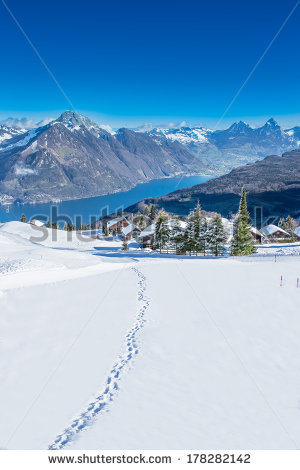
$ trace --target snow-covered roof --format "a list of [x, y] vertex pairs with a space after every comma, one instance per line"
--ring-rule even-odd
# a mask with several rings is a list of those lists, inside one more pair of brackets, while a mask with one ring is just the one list
[[278, 231], [285, 235], [289, 235], [286, 231], [275, 225], [271, 224], [264, 227], [262, 227], [260, 231], [262, 235], [267, 236], [271, 235], [277, 232]]
[[[168, 223], [169, 228], [173, 228], [176, 222], [176, 219], [170, 219], [169, 218]], [[187, 224], [185, 221], [179, 220], [179, 224], [182, 229], [185, 229]]]
[[251, 232], [257, 235], [261, 236], [262, 234], [257, 228], [252, 226], [251, 228]]
[[112, 226], [125, 219], [125, 216], [123, 216], [112, 220], [108, 222], [107, 227], [110, 228]]
[[134, 229], [138, 229], [139, 231], [138, 227], [137, 227], [133, 224], [129, 224], [129, 225], [125, 227], [122, 229], [122, 233], [125, 235], [127, 235], [133, 231]]
[[30, 224], [40, 227], [44, 226], [44, 223], [37, 219], [32, 219], [30, 222]]
[[155, 224], [152, 224], [148, 226], [140, 233], [140, 237], [144, 237], [146, 236], [153, 235], [155, 232]]

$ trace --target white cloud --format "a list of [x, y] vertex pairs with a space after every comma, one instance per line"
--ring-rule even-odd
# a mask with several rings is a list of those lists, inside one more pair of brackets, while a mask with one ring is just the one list
[[99, 124], [99, 127], [104, 130], [111, 134], [114, 134], [115, 133], [110, 125], [104, 124]]
[[46, 118], [43, 120], [38, 122], [31, 119], [29, 119], [25, 117], [21, 118], [16, 118], [10, 117], [1, 121], [0, 120], [0, 124], [15, 128], [22, 129], [30, 129], [43, 126], [47, 124], [53, 120], [53, 118]]

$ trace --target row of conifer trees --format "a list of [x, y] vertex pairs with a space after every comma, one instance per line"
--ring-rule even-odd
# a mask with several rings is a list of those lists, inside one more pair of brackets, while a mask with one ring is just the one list
[[[228, 233], [219, 214], [216, 214], [212, 220], [207, 219], [203, 214], [198, 202], [196, 208], [189, 213], [185, 227], [183, 230], [179, 217], [176, 218], [174, 223], [170, 229], [167, 214], [164, 210], [158, 211], [155, 205], [145, 208], [144, 216], [155, 222], [155, 246], [160, 249], [175, 249], [176, 253], [203, 254], [211, 253], [216, 256], [222, 255], [226, 250], [225, 244], [228, 239]], [[256, 252], [255, 243], [251, 233], [251, 222], [249, 213], [247, 208], [246, 191], [243, 187], [240, 203], [239, 210], [234, 220], [233, 227], [233, 234], [230, 251], [232, 255], [248, 255]], [[77, 226], [66, 223], [63, 229], [67, 231], [77, 230]], [[60, 230], [59, 224], [47, 222], [47, 226]], [[22, 214], [21, 221], [26, 223], [26, 216]], [[88, 229], [87, 225], [79, 227], [81, 229]], [[287, 218], [285, 225], [289, 223]]]
[[[198, 202], [195, 209], [190, 212], [187, 219], [186, 227], [183, 230], [179, 218], [176, 218], [171, 229], [168, 224], [168, 216], [163, 210], [158, 213], [155, 224], [155, 246], [161, 250], [163, 249], [175, 249], [176, 253], [203, 254], [211, 253], [216, 256], [222, 255], [226, 250], [225, 244], [228, 239], [229, 234], [223, 223], [221, 216], [217, 213], [212, 220], [208, 220], [202, 213]], [[252, 236], [250, 216], [247, 209], [246, 192], [243, 187], [238, 214], [234, 219], [233, 228], [233, 234], [230, 251], [232, 255], [247, 255], [255, 252], [255, 241]]]

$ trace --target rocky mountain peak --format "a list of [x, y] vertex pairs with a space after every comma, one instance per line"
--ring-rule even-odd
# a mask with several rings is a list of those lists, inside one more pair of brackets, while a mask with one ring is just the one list
[[68, 128], [72, 129], [83, 126], [87, 128], [89, 130], [93, 128], [98, 128], [99, 126], [93, 121], [85, 116], [79, 114], [73, 111], [69, 110], [67, 110], [59, 116], [59, 118], [53, 123], [59, 122], [63, 124]]
[[228, 130], [229, 133], [238, 133], [242, 134], [246, 132], [250, 131], [253, 129], [249, 126], [250, 125], [241, 120], [238, 122], [236, 122], [231, 125]]

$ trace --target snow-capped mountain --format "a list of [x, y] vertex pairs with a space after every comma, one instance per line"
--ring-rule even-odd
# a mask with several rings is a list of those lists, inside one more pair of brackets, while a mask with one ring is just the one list
[[202, 127], [191, 127], [165, 128], [161, 127], [152, 129], [145, 132], [159, 141], [166, 140], [177, 141], [184, 145], [194, 154], [202, 157], [205, 161], [208, 168], [216, 174], [222, 174], [229, 170], [243, 164], [251, 162], [264, 157], [272, 153], [277, 154], [300, 147], [300, 127], [296, 127], [291, 129], [283, 130], [272, 117], [262, 127], [254, 128], [242, 121], [233, 123], [228, 129], [220, 130], [212, 130]]
[[0, 125], [0, 146], [3, 141], [7, 140], [24, 133], [26, 132], [26, 129], [21, 129], [9, 127], [5, 125]]
[[186, 127], [174, 128], [169, 128], [157, 127], [145, 132], [149, 135], [161, 137], [164, 137], [173, 141], [177, 141], [181, 143], [186, 145], [197, 142], [205, 143], [208, 142], [208, 137], [213, 131], [203, 127], [193, 127], [193, 128], [184, 126]]
[[81, 198], [100, 195], [128, 189], [138, 183], [161, 177], [200, 172], [205, 166], [199, 157], [196, 162], [189, 150], [178, 142], [163, 141], [158, 143], [150, 136], [127, 129], [121, 129], [113, 135], [100, 127], [88, 118], [67, 110], [57, 119], [44, 126], [26, 132], [3, 141], [0, 147], [0, 200], [17, 200], [31, 202]]
[[285, 132], [297, 142], [300, 147], [300, 127], [298, 126], [293, 127], [295, 128], [287, 129]]

